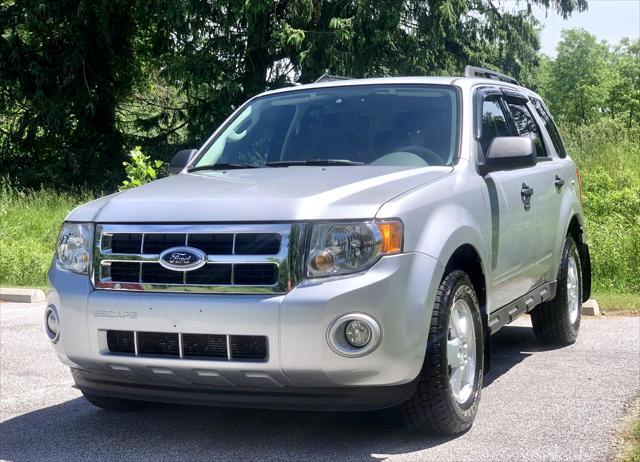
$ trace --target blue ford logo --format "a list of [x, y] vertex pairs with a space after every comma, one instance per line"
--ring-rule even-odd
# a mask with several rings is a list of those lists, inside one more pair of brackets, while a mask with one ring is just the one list
[[159, 261], [160, 265], [167, 269], [177, 271], [191, 271], [200, 268], [206, 264], [207, 258], [205, 253], [198, 249], [190, 247], [174, 247], [161, 252]]

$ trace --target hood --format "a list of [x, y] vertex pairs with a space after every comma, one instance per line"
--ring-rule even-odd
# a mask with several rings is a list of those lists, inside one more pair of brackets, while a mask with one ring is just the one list
[[265, 168], [219, 171], [204, 171], [177, 175], [155, 181], [137, 188], [107, 196], [81, 206], [72, 211], [67, 219], [73, 221], [90, 221], [102, 223], [181, 222], [262, 222], [331, 219], [372, 219], [385, 202], [417, 186], [435, 181], [451, 172], [453, 167], [431, 167], [417, 168], [378, 166], [293, 166], [280, 168]]

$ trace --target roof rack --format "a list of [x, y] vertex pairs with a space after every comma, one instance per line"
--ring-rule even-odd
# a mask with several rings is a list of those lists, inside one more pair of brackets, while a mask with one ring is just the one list
[[467, 65], [465, 68], [464, 73], [465, 77], [478, 77], [490, 79], [497, 80], [517, 85], [519, 85], [518, 81], [512, 77], [506, 75], [489, 69]]
[[325, 73], [317, 79], [314, 83], [328, 82], [332, 81], [341, 80], [350, 80], [353, 78], [349, 77], [341, 76], [337, 75], [333, 75], [326, 73]]

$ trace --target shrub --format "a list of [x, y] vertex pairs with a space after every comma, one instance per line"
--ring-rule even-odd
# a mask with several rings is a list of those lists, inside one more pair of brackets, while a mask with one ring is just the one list
[[596, 123], [585, 126], [564, 127], [565, 141], [572, 157], [578, 165], [583, 179], [583, 204], [586, 222], [587, 236], [591, 249], [594, 290], [599, 291], [628, 292], [640, 292], [640, 277], [638, 277], [640, 265], [640, 146], [638, 142], [640, 135], [640, 127], [626, 128], [622, 123], [609, 119], [604, 119]]
[[125, 168], [127, 179], [123, 181], [119, 188], [120, 191], [140, 186], [156, 179], [164, 173], [166, 169], [166, 164], [160, 160], [153, 160], [142, 152], [140, 146], [136, 146], [129, 154], [131, 160], [123, 162]]
[[91, 200], [92, 196], [89, 192], [80, 190], [63, 193], [45, 189], [33, 190], [17, 189], [7, 178], [0, 178], [0, 256], [0, 286], [31, 286], [42, 287], [46, 285], [46, 275], [55, 249], [57, 236], [62, 222], [71, 209], [79, 204]]

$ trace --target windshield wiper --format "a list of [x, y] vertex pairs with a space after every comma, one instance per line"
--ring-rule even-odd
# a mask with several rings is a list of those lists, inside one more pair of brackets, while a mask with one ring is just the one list
[[353, 166], [364, 165], [364, 162], [358, 162], [349, 160], [337, 159], [311, 159], [307, 160], [288, 160], [267, 162], [266, 165], [270, 167], [307, 166]]
[[190, 169], [187, 171], [191, 172], [207, 170], [220, 170], [241, 169], [260, 168], [259, 166], [250, 164], [238, 163], [217, 163], [212, 165], [198, 166]]

